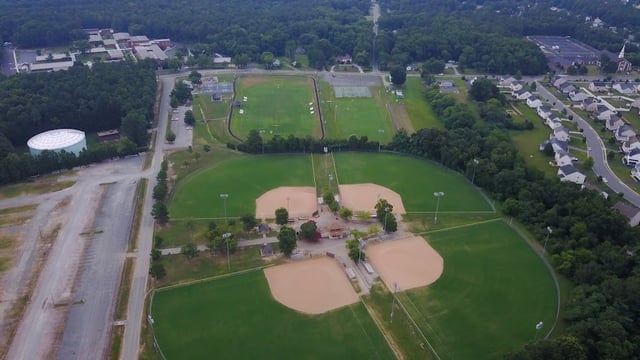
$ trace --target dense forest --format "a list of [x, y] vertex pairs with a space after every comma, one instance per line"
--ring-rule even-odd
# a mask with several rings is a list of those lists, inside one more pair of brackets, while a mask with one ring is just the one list
[[[6, 78], [0, 77], [0, 124], [0, 183], [20, 180], [30, 176], [100, 160], [114, 156], [135, 153], [138, 148], [147, 146], [149, 126], [153, 117], [153, 107], [156, 91], [155, 62], [145, 62], [97, 63], [91, 68], [80, 65], [74, 66], [68, 71], [51, 73], [21, 74]], [[71, 154], [56, 155], [52, 153], [33, 158], [27, 154], [16, 154], [16, 148], [24, 148], [28, 139], [37, 133], [48, 130], [67, 127], [90, 132], [118, 128], [127, 139], [118, 144], [101, 146], [77, 159]]]

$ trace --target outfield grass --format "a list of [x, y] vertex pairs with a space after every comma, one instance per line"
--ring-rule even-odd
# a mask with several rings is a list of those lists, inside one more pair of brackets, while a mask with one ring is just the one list
[[441, 200], [439, 206], [439, 212], [458, 211], [462, 212], [473, 211], [492, 211], [491, 206], [480, 193], [469, 184], [468, 180], [461, 175], [431, 162], [406, 156], [382, 153], [338, 153], [334, 155], [337, 171], [339, 184], [351, 184], [372, 182], [389, 188], [400, 194], [407, 212], [435, 212], [436, 200], [432, 193], [441, 191], [446, 194]]
[[[317, 111], [312, 115], [309, 110], [309, 103], [313, 101], [315, 109], [315, 98], [312, 80], [307, 77], [285, 76], [253, 76], [240, 78], [237, 82], [237, 99], [241, 101], [244, 114], [240, 114], [239, 109], [233, 111], [231, 127], [234, 134], [242, 138], [246, 138], [251, 130], [266, 130], [264, 137], [269, 138], [275, 134], [279, 134], [285, 137], [291, 134], [300, 137], [320, 135], [319, 115]], [[242, 101], [244, 95], [249, 99], [246, 103]]]
[[516, 350], [533, 339], [536, 334], [535, 326], [540, 320], [545, 324], [538, 337], [542, 337], [550, 330], [555, 318], [557, 302], [555, 285], [549, 272], [540, 259], [520, 236], [502, 220], [429, 234], [429, 243], [444, 257], [444, 272], [441, 278], [429, 287], [412, 290], [399, 294], [399, 298], [423, 331], [442, 359], [498, 359], [507, 352]]
[[425, 95], [426, 89], [422, 82], [422, 79], [415, 77], [409, 77], [406, 82], [403, 102], [408, 114], [414, 129], [417, 130], [424, 128], [443, 128], [443, 125], [434, 113], [430, 105], [426, 100]]
[[273, 300], [263, 271], [255, 271], [198, 284], [156, 292], [154, 297], [152, 311], [156, 336], [164, 355], [169, 359], [205, 359], [209, 358], [232, 359], [389, 359], [394, 358], [383, 337], [367, 313], [363, 305], [359, 303], [317, 316], [304, 315], [288, 308]]
[[255, 214], [255, 200], [265, 192], [280, 186], [314, 186], [313, 177], [313, 172], [309, 155], [284, 155], [280, 156], [262, 156], [240, 157], [236, 160], [222, 162], [195, 173], [178, 183], [172, 199], [169, 211], [172, 218], [224, 218], [224, 201], [219, 197], [223, 192], [230, 196], [226, 202], [227, 216], [232, 217], [238, 217], [248, 213]]

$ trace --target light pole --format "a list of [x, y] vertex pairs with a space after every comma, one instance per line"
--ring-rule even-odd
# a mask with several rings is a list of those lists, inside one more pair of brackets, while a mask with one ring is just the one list
[[391, 318], [390, 322], [392, 323], [394, 315], [394, 308], [397, 294], [398, 286], [397, 281], [394, 281], [394, 291], [390, 317]]
[[358, 260], [358, 265], [359, 265], [361, 260], [361, 256], [362, 250], [365, 245], [364, 241], [360, 238], [359, 240], [358, 238], [359, 247], [358, 245], [359, 249]]
[[472, 186], [474, 183], [476, 171], [476, 168], [479, 162], [478, 160], [474, 158], [473, 161], [474, 162], [474, 166], [472, 178]]
[[262, 137], [266, 132], [266, 130], [262, 129], [264, 130], [259, 130], [260, 135], [261, 133], [262, 150], [262, 154], [264, 154], [264, 141], [265, 141], [263, 137]]
[[434, 224], [437, 224], [438, 213], [440, 198], [445, 195], [444, 192], [434, 192], [434, 195], [437, 199], [436, 209], [435, 211]]
[[226, 224], [228, 223], [227, 218], [226, 202], [227, 198], [228, 200], [229, 194], [224, 193], [226, 194], [220, 194], [220, 196], [223, 200], [224, 211], [225, 223]]
[[536, 330], [534, 338], [534, 342], [537, 339], [539, 331], [543, 328], [543, 323], [541, 320], [540, 322], [536, 324], [535, 328]]
[[382, 135], [384, 132], [384, 130], [382, 129], [378, 129], [378, 133], [380, 134], [379, 137], [378, 148], [378, 152], [382, 151], [381, 150], [381, 143]]
[[546, 252], [546, 245], [549, 238], [550, 234], [552, 234], [552, 228], [549, 226], [547, 226], [547, 234], [544, 242], [543, 249], [543, 254], [547, 253]]
[[227, 253], [227, 257], [228, 269], [230, 272], [230, 263], [229, 246], [228, 238], [232, 236], [232, 233], [226, 233], [222, 235], [223, 239], [226, 241]]
[[385, 213], [384, 230], [386, 233], [387, 231], [387, 220], [389, 209], [390, 211], [389, 207], [385, 207], [384, 209]]

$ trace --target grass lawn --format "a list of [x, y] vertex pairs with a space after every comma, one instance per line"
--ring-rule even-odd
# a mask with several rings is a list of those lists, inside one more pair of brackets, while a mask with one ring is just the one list
[[281, 156], [254, 156], [240, 157], [236, 160], [230, 161], [223, 161], [191, 175], [178, 183], [171, 201], [169, 212], [172, 218], [224, 218], [224, 204], [219, 195], [223, 193], [229, 194], [226, 204], [227, 213], [228, 217], [238, 217], [248, 213], [255, 214], [255, 200], [266, 191], [281, 186], [314, 186], [313, 177], [313, 172], [309, 155], [285, 155]]
[[233, 111], [231, 127], [234, 134], [242, 138], [246, 138], [251, 130], [266, 130], [265, 138], [269, 138], [274, 134], [279, 134], [285, 137], [291, 134], [300, 137], [320, 135], [319, 115], [317, 111], [312, 115], [309, 110], [309, 102], [315, 102], [312, 80], [308, 77], [280, 76], [253, 76], [249, 77], [241, 77], [237, 83], [237, 99], [241, 101], [245, 95], [249, 100], [242, 103], [243, 115], [237, 108]]
[[626, 121], [630, 123], [634, 129], [640, 129], [640, 115], [636, 109], [637, 108], [632, 108], [631, 111], [622, 113], [622, 118]]
[[29, 194], [34, 195], [42, 194], [50, 192], [54, 192], [65, 189], [74, 185], [76, 181], [58, 181], [58, 175], [47, 175], [34, 180], [4, 186], [0, 187], [0, 200]]
[[[336, 98], [331, 85], [325, 82], [319, 82], [322, 111], [325, 122], [325, 133], [327, 138], [336, 139], [347, 139], [354, 134], [356, 137], [366, 136], [371, 140], [377, 141], [380, 140], [384, 143], [390, 142], [395, 132], [392, 125], [389, 113], [385, 105], [387, 101], [384, 91], [381, 87], [369, 87], [372, 94], [372, 98]], [[379, 132], [380, 129], [385, 131], [382, 133]]]
[[541, 320], [545, 324], [538, 337], [544, 336], [550, 329], [555, 319], [556, 305], [556, 290], [551, 276], [541, 260], [521, 237], [502, 220], [468, 227], [437, 232], [429, 234], [429, 243], [444, 257], [444, 274], [431, 286], [400, 293], [399, 298], [422, 330], [442, 359], [499, 359], [507, 352], [516, 350], [535, 337], [535, 325]]
[[439, 120], [433, 111], [430, 105], [426, 100], [424, 95], [426, 90], [420, 78], [414, 77], [408, 77], [405, 86], [405, 98], [403, 101], [404, 104], [414, 129], [418, 130], [424, 128], [443, 128], [443, 124]]
[[288, 359], [392, 359], [393, 355], [380, 332], [372, 321], [363, 305], [359, 303], [317, 316], [304, 315], [288, 308], [273, 300], [263, 271], [255, 271], [247, 273], [193, 285], [157, 292], [154, 297], [152, 311], [156, 336], [166, 358], [206, 359], [214, 357], [224, 359], [256, 359], [261, 358]]
[[528, 165], [532, 166], [543, 172], [549, 176], [556, 176], [556, 169], [548, 164], [554, 158], [546, 155], [539, 150], [539, 145], [549, 138], [551, 131], [542, 121], [540, 117], [535, 112], [523, 103], [519, 103], [516, 107], [534, 126], [533, 130], [510, 131], [511, 137]]
[[491, 207], [478, 191], [474, 189], [462, 175], [431, 162], [406, 156], [402, 156], [390, 154], [364, 153], [340, 153], [334, 154], [339, 183], [344, 184], [365, 183], [370, 182], [387, 187], [399, 193], [402, 197], [405, 209], [409, 212], [435, 212], [436, 200], [432, 193], [440, 190], [446, 194], [439, 203], [439, 211], [445, 212], [454, 211], [492, 211]]

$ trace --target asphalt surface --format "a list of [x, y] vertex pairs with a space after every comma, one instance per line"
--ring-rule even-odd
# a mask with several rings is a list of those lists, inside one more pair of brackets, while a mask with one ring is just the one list
[[183, 149], [187, 148], [192, 145], [193, 141], [193, 128], [184, 123], [184, 115], [187, 110], [192, 110], [192, 107], [180, 106], [174, 111], [171, 111], [171, 128], [174, 133], [176, 137], [175, 141], [171, 144], [165, 141], [164, 148], [166, 150], [172, 150]]
[[106, 192], [95, 223], [95, 235], [88, 239], [89, 243], [83, 259], [82, 274], [73, 298], [74, 305], [70, 306], [62, 342], [57, 353], [57, 359], [103, 359], [108, 352], [110, 331], [114, 313], [124, 260], [130, 234], [133, 214], [133, 202], [137, 181], [131, 180], [125, 180], [105, 186]]
[[552, 104], [555, 103], [555, 108], [560, 111], [566, 109], [568, 115], [572, 115], [574, 120], [583, 131], [589, 151], [588, 155], [592, 157], [594, 161], [593, 171], [598, 175], [607, 178], [608, 182], [606, 184], [609, 188], [617, 193], [622, 193], [625, 199], [640, 208], [640, 195], [634, 191], [621, 181], [609, 166], [606, 151], [606, 147], [596, 130], [590, 125], [588, 121], [584, 119], [574, 112], [554, 95], [550, 92], [542, 85], [538, 82], [537, 89], [540, 96]]
[[0, 70], [3, 75], [8, 76], [13, 75], [17, 73], [16, 68], [14, 61], [13, 49], [8, 47], [2, 47], [2, 58], [0, 64]]

